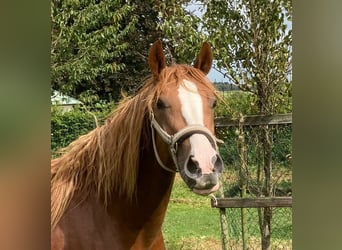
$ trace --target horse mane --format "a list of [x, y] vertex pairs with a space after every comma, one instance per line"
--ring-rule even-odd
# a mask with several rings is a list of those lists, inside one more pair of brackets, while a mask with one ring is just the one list
[[135, 97], [128, 97], [123, 100], [105, 122], [104, 125], [98, 127], [86, 134], [79, 137], [68, 146], [62, 150], [63, 156], [52, 160], [51, 165], [52, 178], [51, 179], [51, 222], [52, 228], [56, 225], [69, 205], [72, 198], [77, 198], [79, 203], [86, 199], [90, 194], [95, 194], [97, 198], [103, 199], [104, 205], [108, 203], [111, 194], [115, 192], [120, 196], [127, 197], [127, 199], [133, 199], [135, 195], [139, 166], [140, 153], [142, 142], [147, 143], [150, 132], [147, 125], [147, 121], [152, 108], [166, 84], [182, 84], [182, 80], [186, 79], [194, 81], [201, 87], [208, 89], [216, 93], [215, 89], [203, 73], [199, 70], [186, 65], [175, 65], [164, 68], [160, 74], [158, 81], [151, 77], [146, 80], [144, 85]]

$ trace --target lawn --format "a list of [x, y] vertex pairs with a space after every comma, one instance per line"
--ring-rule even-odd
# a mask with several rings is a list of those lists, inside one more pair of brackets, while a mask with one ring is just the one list
[[210, 198], [197, 195], [191, 192], [186, 186], [179, 176], [177, 176], [174, 185], [171, 197], [163, 227], [163, 231], [167, 249], [172, 250], [180, 249], [185, 250], [192, 250], [196, 249], [200, 250], [209, 249], [213, 250], [222, 249], [221, 244], [219, 214], [217, 209], [210, 208]]

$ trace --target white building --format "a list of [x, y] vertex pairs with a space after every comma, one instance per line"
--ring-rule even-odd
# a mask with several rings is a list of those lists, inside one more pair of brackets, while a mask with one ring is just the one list
[[65, 95], [64, 95], [58, 91], [54, 90], [52, 95], [51, 98], [51, 103], [53, 106], [57, 106], [62, 108], [65, 112], [72, 110], [75, 105], [79, 105], [83, 103], [82, 102], [72, 97]]

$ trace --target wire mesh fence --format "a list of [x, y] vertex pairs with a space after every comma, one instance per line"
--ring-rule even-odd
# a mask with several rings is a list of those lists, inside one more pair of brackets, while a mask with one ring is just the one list
[[[228, 228], [227, 248], [233, 250], [250, 249], [261, 250], [261, 240], [258, 214], [262, 208], [225, 208]], [[272, 208], [272, 217], [271, 240], [271, 249], [282, 249], [287, 250], [292, 249], [292, 208]], [[244, 218], [244, 222], [242, 222], [242, 218]]]
[[[264, 195], [263, 189], [265, 188], [265, 181], [263, 150], [258, 134], [261, 131], [256, 127], [251, 126], [237, 127], [233, 126], [217, 130], [218, 137], [223, 139], [225, 143], [220, 146], [220, 153], [224, 161], [226, 167], [224, 173], [221, 178], [223, 187], [224, 197], [242, 197], [240, 196], [259, 197]], [[274, 125], [270, 127], [270, 132], [272, 140], [272, 149], [271, 181], [272, 191], [271, 196], [292, 196], [292, 165], [291, 161], [292, 147], [292, 127], [290, 123], [286, 125]]]

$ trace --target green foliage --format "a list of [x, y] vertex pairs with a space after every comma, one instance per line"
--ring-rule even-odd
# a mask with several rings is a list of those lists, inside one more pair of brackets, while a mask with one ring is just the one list
[[135, 91], [141, 84], [143, 80], [149, 73], [147, 59], [148, 51], [152, 42], [163, 36], [163, 32], [157, 28], [158, 17], [157, 0], [127, 2], [104, 0], [97, 1], [91, 0], [76, 0], [63, 1], [53, 0], [51, 6], [51, 13], [52, 25], [51, 68], [52, 88], [79, 99], [84, 92], [90, 92], [97, 98], [104, 100], [120, 99], [122, 89], [129, 92]]
[[250, 1], [243, 0], [235, 2], [215, 1], [209, 1], [206, 7], [207, 10], [203, 17], [203, 23], [204, 29], [209, 35], [209, 39], [215, 48], [215, 51], [218, 67], [227, 71], [226, 76], [243, 90], [255, 94], [257, 98], [256, 103], [258, 109], [257, 113], [266, 114], [275, 113], [279, 112], [277, 106], [287, 101], [291, 89], [289, 83], [290, 81], [292, 41], [292, 34], [291, 30], [287, 28], [286, 21], [290, 19], [292, 14], [291, 1]]
[[169, 1], [161, 2], [158, 8], [160, 21], [158, 26], [165, 34], [165, 39], [164, 39], [168, 46], [172, 55], [177, 63], [183, 63], [190, 64], [197, 54], [200, 46], [202, 42], [206, 40], [206, 35], [199, 31], [201, 22], [200, 18], [193, 14], [183, 6], [188, 6], [192, 1], [187, 0], [177, 1]]
[[[220, 97], [219, 103], [215, 110], [216, 116], [222, 116], [227, 117], [233, 119], [239, 119], [241, 116], [258, 114], [259, 109], [258, 104], [258, 97], [254, 94], [250, 92], [238, 91], [220, 91]], [[277, 99], [276, 95], [281, 95], [282, 101], [280, 101], [278, 97], [278, 102], [275, 101], [273, 109], [274, 113], [278, 114], [291, 113], [292, 111], [292, 96], [283, 96], [283, 93], [274, 93], [271, 98]], [[291, 88], [291, 85], [282, 87]]]
[[232, 119], [237, 119], [244, 115], [250, 115], [256, 113], [256, 104], [255, 106], [256, 99], [255, 95], [247, 92], [237, 91], [230, 91], [226, 92], [220, 92], [221, 99], [218, 105], [215, 109], [215, 115], [219, 117], [220, 116], [226, 117]]
[[240, 90], [236, 85], [225, 82], [213, 82], [214, 85], [218, 91], [226, 92], [229, 91], [235, 91]]
[[[92, 0], [71, 0], [65, 1], [53, 0], [51, 6], [51, 19], [52, 23], [51, 70], [52, 88], [79, 99], [86, 92], [87, 96], [91, 92], [96, 98], [109, 101], [113, 99], [117, 101], [121, 95], [121, 90], [131, 93], [135, 92], [142, 83], [144, 78], [150, 73], [147, 61], [149, 48], [154, 41], [164, 37], [164, 31], [160, 29], [162, 11], [168, 12], [170, 19], [174, 17], [170, 14], [176, 14], [175, 18], [183, 12], [173, 12], [173, 7], [178, 5], [180, 1], [168, 1], [162, 2], [154, 0], [132, 2], [103, 0], [96, 1]], [[189, 21], [187, 27], [191, 28], [194, 23]], [[179, 43], [189, 42], [180, 40]]]
[[[51, 6], [52, 30], [51, 63], [52, 63], [51, 69], [52, 87], [64, 93], [71, 94], [76, 97], [86, 89], [93, 89], [97, 91], [106, 86], [101, 86], [99, 78], [107, 76], [121, 70], [126, 66], [120, 60], [123, 53], [128, 48], [127, 35], [134, 31], [137, 18], [131, 15], [134, 10], [135, 6], [128, 4], [122, 4], [117, 1], [111, 1], [107, 0], [101, 1], [84, 0], [78, 1], [63, 1], [53, 0]], [[125, 20], [125, 26], [121, 25]]]

